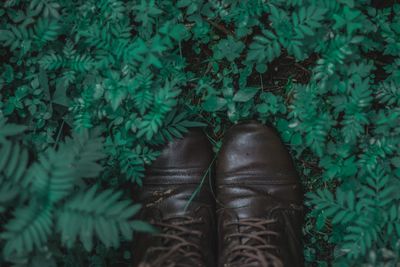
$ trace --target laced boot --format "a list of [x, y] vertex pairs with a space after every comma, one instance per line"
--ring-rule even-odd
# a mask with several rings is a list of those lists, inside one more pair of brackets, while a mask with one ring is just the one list
[[[215, 266], [215, 207], [215, 203], [210, 186], [209, 172], [213, 157], [212, 148], [205, 135], [199, 130], [191, 130], [183, 139], [179, 139], [169, 143], [159, 156], [146, 172], [146, 176], [143, 180], [143, 187], [134, 191], [134, 198], [143, 205], [140, 218], [153, 224], [159, 231], [154, 234], [137, 234], [134, 239], [133, 266], [148, 267], [176, 267]], [[195, 197], [191, 199], [194, 193]]]
[[249, 122], [235, 125], [227, 132], [217, 161], [216, 172], [217, 215], [219, 251], [218, 266], [240, 267], [255, 266], [259, 267], [276, 266], [286, 266], [290, 267], [303, 266], [302, 246], [301, 242], [302, 234], [302, 194], [298, 178], [289, 154], [273, 129], [255, 122]]

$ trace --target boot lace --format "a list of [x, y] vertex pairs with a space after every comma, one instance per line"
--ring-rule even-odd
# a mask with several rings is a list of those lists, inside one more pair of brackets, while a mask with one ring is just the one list
[[277, 223], [277, 219], [251, 218], [226, 223], [224, 227], [236, 227], [239, 231], [226, 236], [226, 240], [239, 240], [239, 244], [233, 247], [228, 251], [225, 266], [234, 267], [238, 266], [242, 267], [247, 266], [272, 267], [282, 267], [283, 263], [277, 255], [279, 250], [277, 245], [273, 244], [272, 240], [277, 240], [281, 234], [271, 229], [272, 225]]
[[147, 263], [143, 263], [139, 266], [148, 267], [152, 267], [165, 266], [169, 267], [186, 266], [194, 267], [195, 266], [204, 266], [204, 258], [202, 253], [202, 249], [199, 245], [203, 235], [201, 231], [195, 230], [196, 225], [204, 223], [201, 218], [197, 219], [189, 216], [177, 216], [177, 217], [165, 219], [160, 222], [154, 222], [153, 225], [160, 229], [160, 233], [153, 234], [155, 239], [160, 239], [160, 245], [151, 247], [148, 249], [145, 261]]

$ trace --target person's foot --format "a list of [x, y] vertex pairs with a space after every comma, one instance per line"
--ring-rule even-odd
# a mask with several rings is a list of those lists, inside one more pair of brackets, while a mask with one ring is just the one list
[[[199, 130], [192, 130], [182, 139], [176, 140], [168, 145], [147, 171], [143, 186], [135, 192], [137, 201], [143, 204], [141, 219], [151, 222], [160, 232], [153, 235], [140, 235], [135, 239], [134, 262], [133, 266], [138, 266], [165, 267], [186, 266], [190, 267], [201, 266], [215, 266], [216, 251], [215, 242], [215, 206], [209, 183], [208, 175], [213, 156], [212, 148], [205, 135]], [[189, 205], [187, 205], [193, 194], [196, 194]]]
[[219, 251], [218, 266], [236, 266], [240, 267], [251, 266], [263, 267], [270, 266], [303, 266], [303, 250], [301, 241], [302, 233], [302, 194], [299, 181], [290, 156], [280, 139], [275, 130], [255, 122], [247, 122], [232, 127], [227, 133], [217, 160], [216, 173], [217, 214]]

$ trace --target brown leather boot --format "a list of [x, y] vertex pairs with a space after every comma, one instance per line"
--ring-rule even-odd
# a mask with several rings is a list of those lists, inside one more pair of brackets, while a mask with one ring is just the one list
[[265, 267], [270, 266], [286, 266], [290, 267], [303, 266], [302, 235], [302, 194], [298, 177], [289, 154], [274, 130], [256, 122], [248, 122], [234, 126], [227, 132], [217, 161], [216, 172], [216, 183], [219, 254], [218, 258], [219, 266], [229, 267], [234, 266], [242, 267], [249, 266]]
[[[209, 172], [213, 157], [212, 148], [205, 135], [199, 130], [192, 130], [184, 138], [170, 142], [146, 172], [146, 176], [143, 181], [143, 187], [135, 191], [135, 198], [138, 202], [143, 204], [141, 219], [148, 221], [159, 229], [159, 233], [151, 235], [140, 234], [134, 239], [133, 266], [154, 267], [174, 267], [215, 266], [216, 251], [215, 242], [215, 203], [209, 183]], [[196, 190], [200, 190], [185, 211], [186, 205]]]

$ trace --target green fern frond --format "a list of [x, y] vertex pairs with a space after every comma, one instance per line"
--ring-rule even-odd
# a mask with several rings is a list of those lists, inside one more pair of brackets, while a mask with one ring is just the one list
[[143, 115], [149, 107], [150, 107], [154, 97], [152, 92], [147, 90], [141, 90], [133, 95], [134, 102], [136, 107], [140, 113], [141, 114]]
[[144, 177], [144, 173], [145, 169], [144, 166], [150, 164], [159, 155], [159, 151], [153, 150], [145, 146], [137, 145], [136, 148], [132, 149], [123, 148], [123, 149], [119, 157], [120, 165], [122, 173], [126, 175], [127, 180], [142, 186], [142, 178]]
[[397, 86], [395, 82], [391, 81], [392, 82], [385, 82], [381, 83], [378, 87], [377, 98], [378, 98], [380, 103], [388, 105], [392, 105], [394, 104], [399, 105], [400, 103], [400, 91], [399, 86]]
[[305, 138], [306, 143], [318, 156], [322, 156], [325, 148], [323, 144], [324, 144], [329, 132], [331, 128], [335, 123], [333, 119], [326, 113], [322, 113], [317, 117], [313, 118], [313, 120], [308, 120], [303, 122], [306, 135]]
[[41, 19], [37, 21], [37, 23], [34, 28], [35, 36], [34, 36], [37, 41], [41, 44], [43, 44], [49, 41], [51, 41], [56, 40], [59, 34], [61, 27], [57, 21], [55, 20], [50, 20], [42, 18]]
[[93, 26], [91, 27], [83, 30], [78, 33], [84, 37], [85, 37], [85, 42], [89, 45], [93, 47], [95, 47], [99, 49], [108, 49], [106, 48], [111, 46], [110, 45], [112, 39], [112, 35], [109, 34], [106, 27], [101, 27]]
[[123, 172], [126, 176], [127, 180], [128, 180], [139, 185], [140, 186], [142, 186], [142, 179], [144, 176], [144, 171], [145, 171], [143, 159], [133, 151], [129, 150], [125, 151], [123, 151], [120, 157], [120, 159], [121, 165], [120, 163], [122, 174]]
[[23, 25], [17, 25], [19, 26], [10, 25], [9, 29], [7, 30], [0, 30], [0, 42], [2, 42], [5, 46], [9, 46], [12, 51], [14, 51], [21, 48], [22, 54], [24, 54], [29, 50], [31, 46], [31, 42], [32, 32], [27, 29], [28, 28]]
[[25, 131], [26, 127], [21, 125], [6, 123], [5, 118], [0, 118], [0, 213], [6, 209], [2, 206], [10, 202], [12, 200], [25, 189], [23, 189], [23, 181], [27, 169], [29, 157], [28, 156], [28, 151], [17, 142], [12, 142], [6, 139], [8, 137], [12, 137]]
[[343, 126], [342, 131], [344, 136], [345, 142], [355, 142], [359, 136], [360, 136], [364, 133], [365, 129], [365, 124], [366, 126], [369, 122], [367, 115], [364, 113], [357, 113], [353, 115], [347, 115], [347, 113], [344, 117], [344, 121], [342, 123]]
[[38, 15], [38, 14], [42, 13], [45, 18], [52, 16], [50, 17], [59, 18], [60, 16], [58, 9], [60, 8], [60, 4], [54, 1], [50, 0], [51, 1], [43, 0], [33, 0], [31, 1], [30, 2], [29, 9], [35, 12], [33, 13]]
[[253, 41], [249, 47], [249, 51], [247, 55], [246, 61], [256, 63], [257, 69], [260, 72], [265, 72], [262, 70], [266, 70], [266, 63], [272, 62], [275, 58], [279, 57], [281, 53], [281, 47], [278, 41], [278, 37], [272, 32], [264, 29], [262, 32], [264, 34], [255, 36]]
[[41, 58], [39, 62], [42, 67], [47, 70], [55, 70], [61, 68], [65, 63], [64, 59], [60, 56], [53, 53], [49, 53], [51, 54], [46, 55]]
[[72, 164], [76, 174], [80, 177], [90, 178], [97, 177], [103, 168], [98, 162], [100, 160], [105, 158], [105, 155], [103, 147], [104, 138], [100, 136], [97, 130], [90, 132], [88, 130], [78, 133], [73, 133], [71, 138], [66, 139], [65, 143], [60, 146], [60, 150], [65, 150], [72, 149], [74, 157], [74, 161]]
[[88, 71], [89, 70], [93, 67], [94, 61], [87, 55], [74, 55], [65, 65], [73, 70], [80, 72]]
[[375, 168], [369, 171], [367, 176], [365, 178], [365, 184], [361, 188], [360, 193], [364, 199], [364, 203], [368, 204], [371, 208], [375, 206], [375, 207], [385, 207], [389, 204], [394, 200], [397, 193], [396, 184], [393, 184], [389, 177], [383, 168], [379, 166], [375, 166]]
[[145, 115], [139, 125], [137, 135], [138, 138], [145, 136], [146, 139], [150, 141], [153, 137], [159, 130], [162, 125], [167, 112], [169, 112], [177, 103], [176, 97], [180, 94], [181, 90], [174, 88], [174, 85], [170, 82], [168, 80], [163, 88], [159, 89], [155, 95], [153, 106], [150, 112]]
[[66, 70], [62, 75], [61, 79], [60, 79], [65, 85], [67, 87], [71, 84], [76, 80], [76, 76], [77, 72], [73, 70]]
[[61, 151], [58, 153], [52, 148], [48, 148], [44, 153], [39, 156], [38, 162], [35, 162], [28, 170], [27, 182], [33, 193], [47, 199], [51, 203], [55, 203], [62, 199], [70, 193], [78, 177], [72, 167], [73, 162], [73, 154], [68, 150]]
[[200, 127], [207, 126], [203, 123], [199, 122], [190, 120], [189, 113], [185, 111], [181, 112], [176, 109], [167, 114], [164, 120], [164, 124], [153, 141], [151, 142], [155, 144], [160, 143], [171, 141], [175, 138], [182, 138], [184, 134], [188, 131], [189, 128], [194, 127]]
[[2, 116], [0, 114], [0, 143], [4, 142], [8, 136], [9, 137], [14, 136], [23, 133], [27, 128], [27, 127], [23, 125], [20, 125], [12, 123], [8, 123], [6, 119]]
[[75, 115], [74, 120], [74, 129], [78, 132], [89, 129], [93, 127], [93, 123], [92, 114], [86, 110]]
[[141, 0], [140, 3], [132, 7], [133, 12], [132, 12], [135, 17], [135, 21], [142, 23], [143, 25], [154, 24], [156, 19], [157, 15], [161, 14], [163, 11], [157, 7], [154, 0], [146, 1], [148, 0]]
[[19, 4], [21, 0], [6, 0], [4, 3], [4, 7], [11, 7], [15, 6]]
[[5, 142], [1, 144], [0, 153], [0, 188], [3, 188], [3, 186], [8, 186], [11, 190], [11, 184], [14, 189], [22, 189], [19, 187], [23, 187], [23, 182], [25, 174], [27, 169], [28, 161], [28, 153], [26, 149], [22, 147], [17, 143]]
[[371, 247], [374, 242], [376, 241], [381, 230], [381, 224], [380, 224], [373, 220], [373, 217], [363, 216], [357, 219], [353, 225], [346, 227], [346, 233], [344, 237], [344, 243], [340, 246], [339, 250], [348, 257], [353, 259], [361, 256], [365, 256], [367, 252]]
[[347, 106], [347, 110], [351, 112], [356, 112], [369, 107], [372, 102], [373, 98], [372, 97], [372, 93], [369, 85], [370, 81], [370, 79], [369, 78], [363, 79], [357, 74], [352, 76], [352, 80], [353, 86], [348, 89], [351, 90], [351, 94], [349, 98], [349, 103]]
[[315, 5], [307, 7], [302, 6], [298, 12], [294, 12], [292, 21], [294, 25], [294, 30], [299, 38], [303, 38], [308, 35], [311, 36], [315, 35], [315, 31], [322, 26], [321, 22], [323, 21], [324, 15], [327, 11], [326, 9]]
[[4, 227], [4, 232], [0, 233], [0, 238], [6, 241], [3, 252], [6, 258], [11, 257], [14, 253], [19, 254], [28, 253], [34, 250], [34, 249], [42, 247], [47, 241], [52, 231], [53, 223], [52, 215], [53, 216], [51, 207], [42, 207], [32, 202], [30, 205], [22, 208], [18, 208], [14, 213], [14, 218], [9, 221]]
[[70, 40], [68, 40], [65, 45], [63, 49], [63, 53], [66, 58], [72, 58], [76, 53], [76, 51], [74, 47], [74, 43]]
[[20, 188], [16, 187], [12, 182], [7, 181], [4, 181], [0, 182], [0, 213], [1, 213], [7, 210], [8, 205], [6, 204], [8, 203], [17, 197], [20, 192]]
[[102, 0], [98, 2], [99, 9], [100, 7], [100, 12], [107, 18], [112, 19], [110, 20], [115, 20], [124, 18], [126, 11], [125, 3], [123, 1], [113, 0]]
[[74, 138], [65, 142], [65, 144], [61, 144], [57, 151], [52, 148], [48, 148], [44, 153], [39, 156], [39, 160], [32, 165], [28, 172], [27, 182], [34, 193], [47, 199], [51, 203], [56, 203], [69, 194], [79, 178], [88, 177], [93, 177], [98, 175], [102, 168], [96, 161], [104, 157], [102, 146], [103, 139], [91, 136], [86, 132], [79, 135], [74, 133]]
[[350, 44], [352, 40], [347, 40], [349, 39], [342, 36], [336, 36], [335, 38], [329, 41], [325, 51], [323, 57], [317, 60], [317, 64], [314, 70], [313, 80], [324, 82], [333, 75], [334, 75], [337, 69], [337, 64], [344, 64], [345, 59], [350, 56], [353, 52]]
[[327, 190], [319, 190], [314, 193], [309, 193], [308, 195], [310, 202], [315, 208], [317, 210], [323, 213], [326, 218], [332, 218], [332, 223], [335, 224], [348, 223], [359, 216], [360, 210], [360, 206], [356, 206], [356, 201], [354, 193], [351, 191], [345, 193], [340, 190], [337, 190], [336, 197], [333, 194]]
[[[121, 192], [114, 192], [111, 190], [106, 190], [98, 193], [98, 187], [94, 186], [85, 192], [81, 192], [66, 202], [59, 214], [57, 221], [57, 230], [61, 233], [62, 241], [67, 247], [71, 247], [75, 242], [78, 237], [87, 251], [93, 250], [93, 237], [97, 236], [106, 247], [118, 247], [121, 240], [121, 233], [125, 240], [131, 240], [133, 231], [137, 229], [136, 221], [132, 220], [132, 216], [136, 214], [140, 209], [140, 205], [134, 204], [130, 201], [126, 200], [121, 200]], [[152, 230], [149, 225], [146, 230]]]

